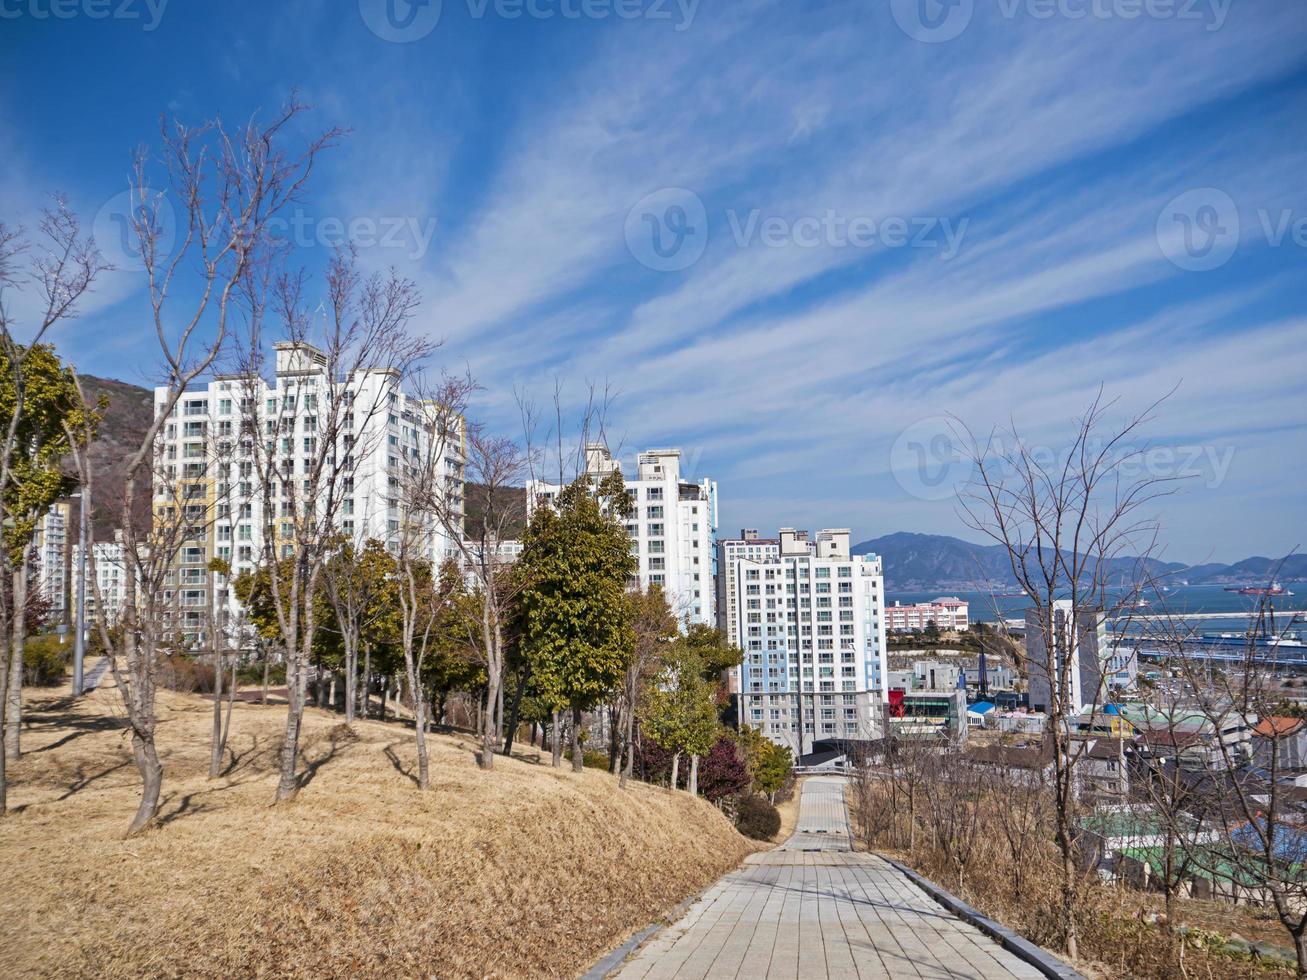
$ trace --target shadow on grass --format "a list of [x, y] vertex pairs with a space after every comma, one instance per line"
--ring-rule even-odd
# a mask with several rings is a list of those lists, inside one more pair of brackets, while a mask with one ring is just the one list
[[322, 767], [337, 757], [345, 746], [358, 741], [358, 736], [347, 726], [342, 723], [331, 729], [327, 736], [329, 748], [326, 752], [310, 759], [308, 747], [302, 747], [301, 752], [306, 764], [304, 771], [297, 776], [297, 791], [303, 789], [315, 778]]
[[416, 775], [409, 769], [405, 768], [394, 749], [394, 746], [402, 743], [397, 742], [387, 745], [384, 749], [384, 753], [396, 771], [407, 778], [416, 786], [420, 787], [420, 782]]

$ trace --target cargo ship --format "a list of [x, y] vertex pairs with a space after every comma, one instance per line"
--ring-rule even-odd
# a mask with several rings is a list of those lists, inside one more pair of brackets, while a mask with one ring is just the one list
[[1277, 582], [1273, 582], [1267, 587], [1226, 587], [1224, 591], [1242, 595], [1257, 596], [1293, 596], [1294, 593], [1283, 588]]

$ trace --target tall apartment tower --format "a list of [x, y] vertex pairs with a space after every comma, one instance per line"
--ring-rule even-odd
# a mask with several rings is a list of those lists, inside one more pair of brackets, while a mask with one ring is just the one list
[[[1078, 712], [1088, 705], [1101, 705], [1104, 692], [1104, 658], [1110, 657], [1105, 612], [1096, 608], [1073, 609], [1072, 599], [1055, 600], [1046, 613], [1032, 607], [1026, 614], [1026, 642], [1030, 705], [1034, 711], [1050, 711], [1054, 697], [1060, 694], [1063, 708], [1068, 713]], [[1066, 691], [1062, 690], [1062, 667], [1068, 665]], [[1040, 625], [1046, 619], [1047, 629]]]
[[71, 526], [71, 508], [68, 501], [54, 503], [38, 524], [34, 544], [34, 552], [38, 588], [50, 605], [49, 620], [59, 623], [68, 623], [72, 606], [69, 601], [70, 571], [69, 530]]
[[[655, 449], [638, 454], [636, 477], [624, 480], [633, 510], [625, 525], [639, 563], [638, 582], [643, 589], [655, 584], [662, 587], [676, 616], [681, 622], [717, 625], [714, 579], [716, 573], [717, 483], [706, 478], [693, 483], [681, 476], [681, 449]], [[621, 467], [604, 443], [592, 443], [586, 447], [586, 475], [597, 481]], [[528, 511], [553, 501], [561, 488], [558, 484], [537, 480], [528, 481]]]
[[[156, 462], [155, 513], [180, 505], [188, 528], [173, 577], [179, 630], [196, 637], [202, 632], [209, 610], [207, 563], [216, 557], [230, 562], [232, 578], [266, 561], [265, 528], [276, 537], [271, 549], [280, 558], [292, 553], [290, 528], [296, 507], [323, 506], [323, 502], [303, 499], [310, 490], [309, 475], [325, 438], [340, 440], [328, 454], [329, 481], [340, 500], [333, 516], [343, 536], [359, 546], [374, 538], [395, 551], [405, 525], [402, 504], [403, 478], [431, 453], [439, 452], [450, 508], [462, 510], [464, 470], [463, 433], [433, 435], [424, 402], [403, 392], [397, 371], [364, 369], [341, 378], [330, 377], [327, 355], [308, 343], [276, 343], [274, 377], [255, 381], [243, 376], [221, 376], [183, 393], [163, 427]], [[429, 529], [425, 549], [433, 563], [458, 555], [455, 542], [437, 528]], [[264, 514], [265, 497], [259, 474], [275, 463], [273, 514]], [[239, 608], [229, 582], [219, 582], [219, 605], [230, 613]], [[156, 388], [156, 407], [161, 412], [168, 389]], [[327, 433], [327, 417], [341, 422], [336, 433]]]
[[757, 556], [736, 555], [731, 573], [736, 581], [722, 591], [729, 598], [733, 589], [737, 605], [735, 629], [746, 655], [740, 673], [740, 720], [800, 755], [809, 753], [818, 739], [864, 740], [879, 737], [883, 730], [886, 673], [883, 571], [878, 555], [851, 556], [848, 529], [822, 529], [811, 540], [806, 532], [782, 527], [773, 553], [769, 542]]
[[[735, 567], [740, 560], [773, 560], [779, 557], [779, 538], [762, 538], [757, 529], [742, 529], [738, 538], [718, 540], [717, 548], [716, 601], [718, 628], [734, 646], [743, 648], [739, 619], [739, 600]], [[727, 673], [728, 693], [739, 694], [741, 690], [741, 667], [734, 667]]]

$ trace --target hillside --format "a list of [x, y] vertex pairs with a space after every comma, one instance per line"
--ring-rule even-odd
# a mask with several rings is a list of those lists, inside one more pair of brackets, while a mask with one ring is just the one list
[[[136, 451], [150, 422], [153, 409], [153, 393], [148, 389], [120, 381], [81, 374], [81, 380], [87, 399], [94, 403], [103, 395], [108, 401], [102, 416], [97, 439], [93, 444], [90, 453], [94, 476], [94, 497], [92, 509], [93, 537], [97, 540], [111, 540], [113, 529], [121, 525], [125, 469], [130, 455]], [[148, 520], [150, 504], [148, 489], [136, 507], [138, 518], [142, 521]], [[78, 505], [74, 500], [74, 515]]]
[[640, 783], [622, 792], [607, 773], [558, 771], [536, 762], [533, 749], [484, 773], [475, 766], [469, 741], [439, 735], [432, 739], [431, 792], [419, 793], [409, 776], [416, 762], [410, 731], [376, 722], [359, 722], [352, 733], [325, 711], [306, 711], [304, 746], [311, 778], [294, 803], [271, 808], [285, 707], [238, 704], [233, 723], [234, 768], [218, 780], [206, 780], [210, 702], [160, 691], [159, 741], [165, 776], [161, 825], [131, 840], [120, 839], [136, 803], [139, 783], [122, 730], [117, 692], [107, 686], [70, 709], [63, 692], [41, 692], [29, 702], [24, 760], [11, 770], [14, 813], [0, 822], [0, 860], [7, 873], [0, 894], [0, 945], [7, 977], [250, 976], [269, 973], [292, 976], [574, 977], [603, 952], [707, 885], [754, 849], [711, 804]]
[[[852, 549], [855, 554], [877, 553], [883, 558], [887, 589], [899, 591], [942, 590], [978, 591], [1015, 586], [1006, 551], [1001, 545], [982, 545], [943, 535], [897, 532], [856, 544]], [[1273, 573], [1288, 582], [1307, 578], [1307, 555], [1294, 555], [1282, 561], [1259, 557], [1249, 558], [1231, 565], [1217, 563], [1189, 566], [1179, 563], [1149, 560], [1144, 564], [1152, 574], [1187, 581], [1193, 584], [1264, 584]], [[1138, 560], [1134, 558], [1117, 558], [1108, 563], [1109, 580], [1116, 584], [1127, 584], [1137, 576]]]

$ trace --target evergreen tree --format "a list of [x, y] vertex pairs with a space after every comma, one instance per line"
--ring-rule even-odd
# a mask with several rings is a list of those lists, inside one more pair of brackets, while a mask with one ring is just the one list
[[560, 492], [555, 506], [537, 509], [525, 533], [518, 571], [528, 583], [520, 595], [520, 646], [537, 696], [554, 715], [555, 743], [554, 764], [559, 765], [558, 714], [567, 707], [571, 710], [573, 767], [578, 772], [583, 766], [580, 732], [582, 713], [605, 699], [621, 681], [635, 640], [625, 593], [627, 579], [638, 569], [621, 518], [628, 499], [619, 473], [614, 473], [595, 486], [584, 476]]

